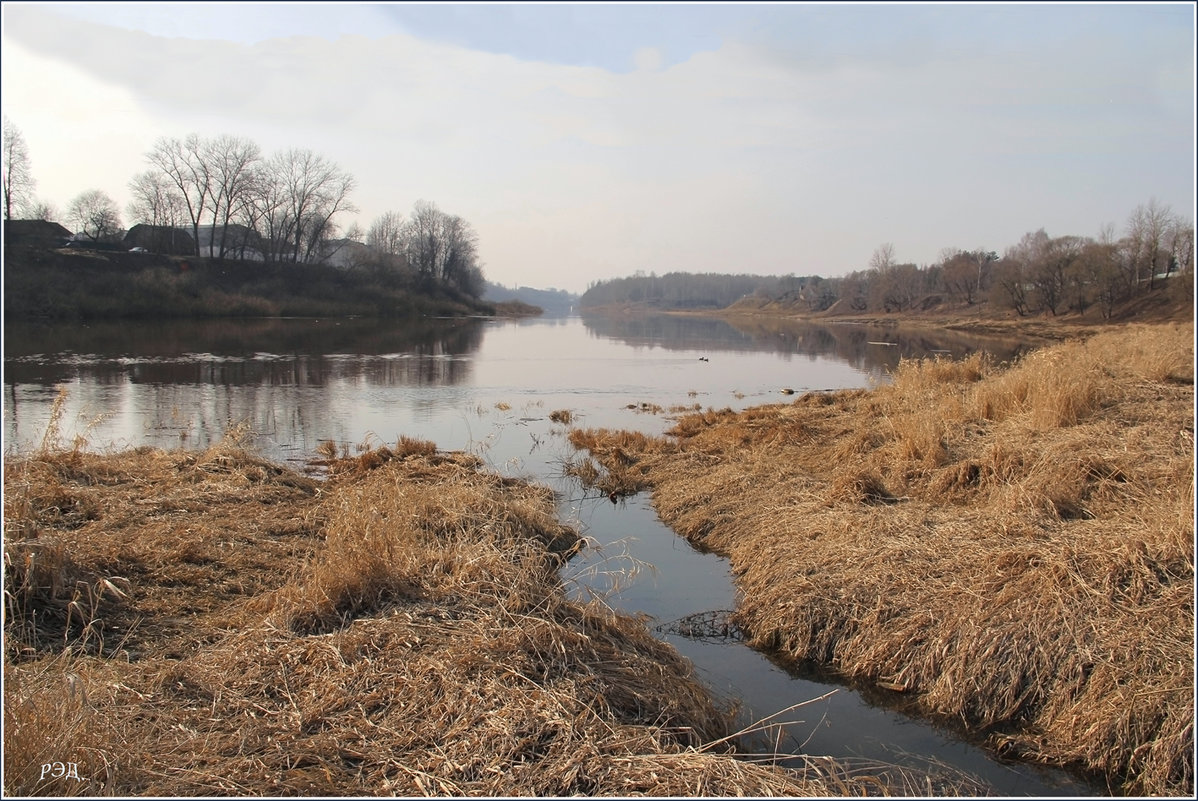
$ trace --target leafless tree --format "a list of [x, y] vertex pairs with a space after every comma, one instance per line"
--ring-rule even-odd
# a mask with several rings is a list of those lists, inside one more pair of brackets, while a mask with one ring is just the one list
[[28, 213], [27, 207], [34, 202], [33, 189], [35, 182], [32, 175], [28, 148], [22, 133], [8, 117], [3, 116], [3, 175], [4, 219], [12, 219], [14, 213]]
[[876, 248], [872, 255], [869, 264], [870, 268], [881, 273], [888, 271], [895, 263], [895, 251], [893, 243], [885, 243]]
[[93, 241], [98, 241], [116, 234], [120, 231], [121, 223], [118, 207], [114, 200], [102, 190], [94, 189], [84, 192], [73, 200], [68, 209], [68, 217], [81, 233]]
[[1175, 229], [1172, 239], [1172, 261], [1177, 271], [1183, 274], [1188, 274], [1192, 272], [1194, 264], [1195, 246], [1195, 229], [1192, 223], [1179, 222]]
[[403, 233], [404, 221], [402, 214], [392, 211], [387, 211], [372, 223], [367, 234], [366, 244], [382, 253], [398, 255], [403, 253], [404, 243]]
[[427, 284], [431, 284], [438, 276], [443, 255], [443, 243], [441, 237], [441, 219], [443, 215], [434, 203], [419, 199], [415, 204], [412, 212], [403, 228], [404, 248], [404, 256], [415, 271], [419, 279]]
[[1155, 285], [1155, 277], [1162, 267], [1167, 271], [1170, 254], [1166, 241], [1168, 234], [1177, 224], [1176, 218], [1169, 206], [1160, 204], [1153, 198], [1146, 204], [1137, 207], [1128, 218], [1127, 233], [1137, 281], [1142, 283], [1146, 280], [1151, 291]]
[[28, 219], [47, 221], [57, 221], [60, 216], [57, 208], [47, 201], [36, 199], [28, 203], [25, 214]]
[[1075, 272], [1075, 263], [1083, 250], [1084, 240], [1073, 235], [1049, 239], [1038, 251], [1034, 261], [1028, 265], [1030, 269], [1029, 277], [1036, 291], [1036, 297], [1041, 307], [1056, 316], [1066, 299], [1071, 273]]
[[965, 301], [968, 305], [972, 305], [976, 302], [978, 293], [977, 264], [972, 254], [962, 251], [958, 251], [943, 260], [941, 277], [947, 291]]
[[213, 177], [208, 163], [205, 158], [205, 149], [203, 141], [198, 135], [192, 134], [183, 139], [162, 137], [147, 156], [149, 163], [163, 172], [178, 190], [184, 204], [193, 233], [197, 256], [201, 252], [199, 229], [205, 213], [210, 207], [213, 197]]
[[307, 261], [320, 254], [320, 241], [329, 236], [334, 227], [333, 220], [338, 213], [356, 211], [348, 197], [355, 185], [354, 177], [310, 150], [290, 149], [276, 154], [266, 161], [259, 181], [256, 201], [267, 230], [266, 234], [275, 257], [290, 261]]
[[482, 272], [478, 264], [478, 237], [472, 226], [459, 216], [446, 216], [442, 223], [442, 232], [445, 242], [445, 253], [440, 277], [443, 282], [471, 296], [481, 296], [484, 289]]
[[[235, 245], [244, 251], [245, 241], [229, 242], [229, 226], [244, 212], [254, 186], [254, 167], [262, 159], [258, 145], [247, 139], [226, 135], [203, 142], [202, 157], [207, 165], [207, 171], [211, 178], [212, 210], [214, 225], [212, 246], [216, 247], [218, 256], [223, 259]], [[219, 246], [215, 241], [219, 229]]]
[[126, 210], [131, 223], [143, 223], [155, 226], [178, 226], [187, 221], [185, 203], [176, 186], [163, 172], [151, 169], [138, 174], [127, 184], [132, 196]]

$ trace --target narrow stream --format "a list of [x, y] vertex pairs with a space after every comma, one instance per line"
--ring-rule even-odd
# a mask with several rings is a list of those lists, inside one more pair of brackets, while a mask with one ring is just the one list
[[[1105, 795], [1105, 791], [1062, 770], [1004, 760], [962, 739], [961, 734], [868, 701], [862, 694], [828, 677], [802, 676], [799, 669], [779, 663], [718, 631], [706, 638], [698, 629], [689, 636], [671, 632], [671, 623], [712, 610], [732, 610], [737, 596], [726, 558], [699, 551], [660, 522], [645, 493], [613, 506], [606, 498], [576, 501], [561, 511], [577, 515], [585, 534], [599, 544], [593, 552], [581, 554], [565, 571], [566, 580], [577, 584], [575, 595], [602, 594], [614, 609], [649, 615], [659, 635], [695, 664], [698, 674], [718, 698], [740, 702], [739, 725], [746, 729], [767, 718], [770, 725], [742, 740], [741, 747], [749, 752], [827, 756], [868, 769], [881, 763], [933, 774], [944, 788], [984, 785], [989, 794], [1036, 797]], [[793, 710], [771, 718], [797, 704]]]

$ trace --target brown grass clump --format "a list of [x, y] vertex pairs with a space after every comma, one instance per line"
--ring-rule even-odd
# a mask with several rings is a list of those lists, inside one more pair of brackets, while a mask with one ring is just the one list
[[669, 437], [613, 447], [619, 435], [595, 431], [579, 442], [608, 467], [633, 464], [639, 485], [651, 487], [658, 513], [682, 535], [729, 556], [744, 598], [736, 619], [755, 643], [796, 659], [817, 660], [851, 680], [898, 689], [927, 714], [961, 722], [1006, 753], [1088, 769], [1128, 793], [1193, 793], [1193, 566], [1193, 325], [1130, 326], [1036, 351], [1007, 368], [977, 357], [961, 362], [902, 362], [891, 384], [874, 390], [823, 394], [739, 413], [709, 412], [682, 418]]
[[[558, 521], [549, 490], [484, 472], [472, 456], [435, 453], [417, 440], [342, 458], [327, 449], [329, 479], [322, 484], [263, 461], [232, 440], [200, 453], [139, 450], [107, 455], [47, 450], [5, 464], [5, 538], [4, 790], [6, 795], [380, 795], [547, 796], [586, 795], [835, 795], [878, 791], [878, 783], [825, 765], [800, 773], [738, 760], [723, 745], [732, 716], [710, 698], [676, 650], [652, 637], [642, 621], [568, 599], [555, 568], [577, 543], [577, 535]], [[77, 776], [43, 776], [43, 764], [76, 764]]]
[[568, 439], [575, 448], [589, 451], [602, 461], [602, 469], [590, 460], [567, 465], [566, 472], [579, 478], [587, 485], [596, 487], [605, 494], [615, 497], [635, 494], [648, 486], [645, 470], [646, 466], [640, 463], [640, 455], [649, 447], [650, 439], [640, 432], [576, 429], [570, 431]]

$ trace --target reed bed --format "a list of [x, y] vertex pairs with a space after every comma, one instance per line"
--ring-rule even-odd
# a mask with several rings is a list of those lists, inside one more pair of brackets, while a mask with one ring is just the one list
[[[236, 436], [204, 452], [131, 451], [104, 455], [53, 446], [5, 464], [4, 790], [6, 795], [255, 795], [411, 796], [726, 795], [884, 795], [892, 785], [824, 761], [790, 770], [737, 758], [727, 746], [732, 711], [716, 703], [695, 679], [690, 663], [650, 634], [641, 620], [569, 600], [556, 570], [580, 540], [557, 520], [549, 490], [484, 472], [472, 456], [442, 453], [414, 438], [351, 456], [323, 448], [323, 483], [261, 460]], [[76, 766], [64, 776], [42, 770], [55, 762]]]
[[1129, 326], [1032, 352], [1009, 366], [984, 359], [903, 361], [889, 384], [875, 389], [805, 395], [790, 404], [684, 415], [667, 436], [642, 442], [621, 432], [575, 430], [570, 439], [596, 462], [596, 483], [626, 481], [630, 490], [649, 487], [661, 518], [695, 544], [729, 555], [743, 599], [735, 618], [753, 644], [798, 660], [815, 660], [847, 678], [900, 693], [925, 714], [962, 723], [1005, 754], [1092, 771], [1121, 793], [1193, 795], [1194, 787], [1194, 463], [1193, 324]]

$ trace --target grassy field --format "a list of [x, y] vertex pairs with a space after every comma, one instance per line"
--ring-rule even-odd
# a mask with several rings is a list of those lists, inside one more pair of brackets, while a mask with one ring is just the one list
[[1089, 770], [1105, 778], [1114, 793], [1190, 795], [1194, 790], [1194, 329], [1192, 323], [1119, 326], [1035, 351], [1011, 365], [995, 365], [979, 354], [963, 361], [903, 361], [889, 384], [875, 389], [808, 394], [786, 404], [683, 415], [664, 438], [610, 430], [574, 429], [570, 439], [585, 455], [570, 469], [614, 495], [650, 489], [661, 519], [695, 544], [728, 555], [743, 599], [735, 615], [753, 644], [795, 660], [811, 660], [847, 678], [899, 694], [923, 714], [962, 723], [1005, 754]]
[[103, 455], [59, 443], [52, 426], [40, 451], [6, 460], [4, 476], [5, 587], [4, 786], [5, 795], [204, 795], [521, 796], [853, 795], [922, 792], [906, 776], [857, 775], [821, 759], [791, 771], [733, 756], [727, 740], [733, 711], [717, 705], [696, 680], [689, 662], [650, 635], [643, 621], [568, 599], [557, 568], [579, 543], [576, 533], [559, 522], [550, 490], [481, 470], [474, 456], [438, 453], [431, 443], [410, 439], [352, 456], [323, 453], [328, 479], [319, 481], [255, 457], [233, 435], [206, 451], [135, 450]]

